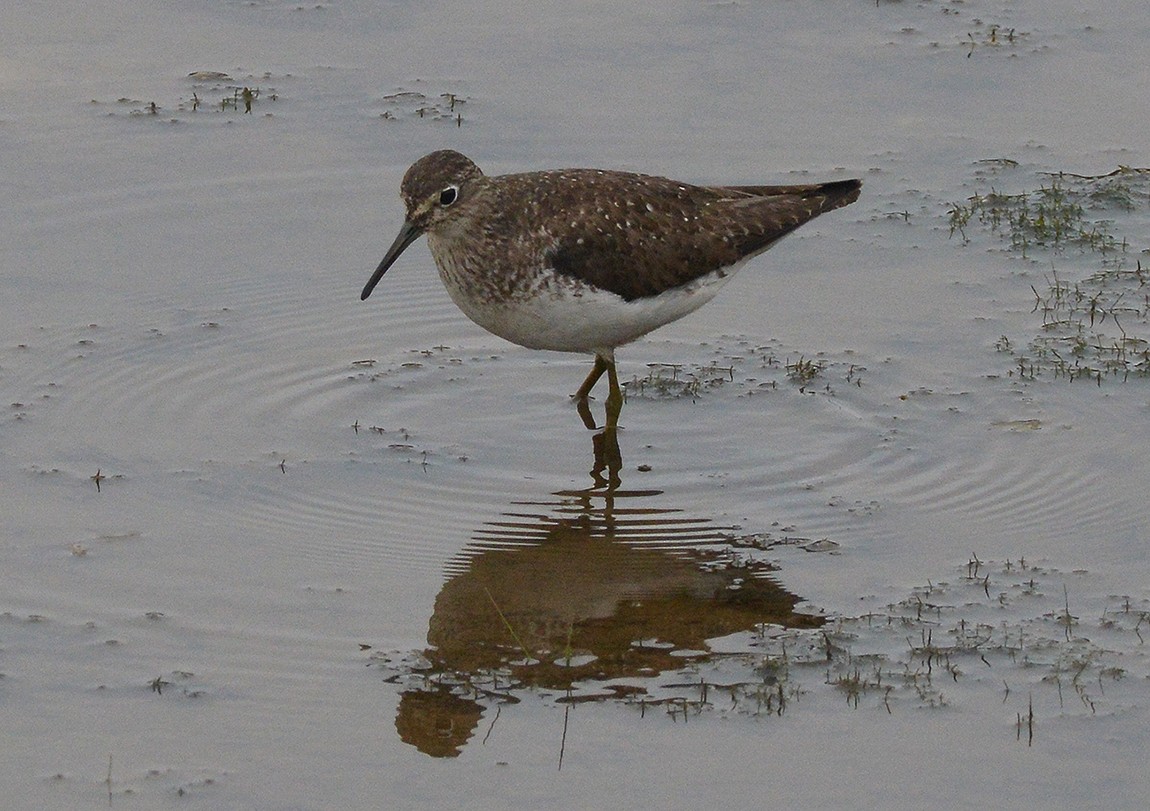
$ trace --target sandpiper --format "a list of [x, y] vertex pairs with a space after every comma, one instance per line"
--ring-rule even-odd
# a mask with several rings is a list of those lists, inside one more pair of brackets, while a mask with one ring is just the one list
[[606, 427], [615, 429], [623, 401], [613, 350], [707, 303], [743, 264], [810, 219], [857, 200], [862, 183], [856, 179], [805, 185], [763, 186], [697, 186], [655, 176], [617, 171], [574, 168], [487, 177], [472, 160], [454, 150], [439, 150], [420, 159], [407, 170], [401, 185], [407, 220], [361, 293], [365, 300], [405, 248], [423, 233], [451, 299], [470, 319], [494, 334], [523, 347], [593, 354], [594, 367], [574, 396], [586, 423], [594, 428], [587, 405], [588, 394], [605, 371], [609, 378]]

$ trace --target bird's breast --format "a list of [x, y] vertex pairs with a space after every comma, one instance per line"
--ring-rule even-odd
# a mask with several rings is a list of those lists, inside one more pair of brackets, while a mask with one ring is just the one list
[[546, 266], [543, 256], [492, 256], [456, 242], [429, 235], [429, 245], [445, 287], [455, 304], [475, 323], [499, 337], [528, 348], [572, 352], [592, 353], [626, 344], [659, 327], [684, 316], [710, 300], [737, 269], [736, 265], [659, 294], [628, 300]]

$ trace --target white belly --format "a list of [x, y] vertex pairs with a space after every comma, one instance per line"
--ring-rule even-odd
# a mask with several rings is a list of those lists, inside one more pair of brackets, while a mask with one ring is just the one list
[[440, 274], [453, 301], [472, 320], [493, 334], [524, 347], [569, 352], [594, 353], [626, 344], [657, 328], [687, 315], [711, 300], [743, 263], [655, 296], [628, 301], [615, 294], [586, 286], [569, 286], [569, 280], [549, 271], [528, 295], [517, 295], [513, 298], [498, 297], [460, 281], [450, 269], [440, 268]]

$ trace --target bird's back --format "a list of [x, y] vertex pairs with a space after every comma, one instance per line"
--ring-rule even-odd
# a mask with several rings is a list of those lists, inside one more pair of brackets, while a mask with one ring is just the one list
[[489, 192], [498, 197], [498, 204], [485, 206], [493, 219], [484, 226], [485, 236], [507, 251], [528, 221], [537, 237], [529, 247], [541, 254], [535, 259], [557, 273], [616, 294], [628, 301], [655, 295], [735, 265], [763, 251], [801, 225], [819, 215], [857, 200], [861, 184], [857, 179], [810, 185], [713, 187], [695, 186], [648, 175], [597, 170], [557, 170], [491, 178]]

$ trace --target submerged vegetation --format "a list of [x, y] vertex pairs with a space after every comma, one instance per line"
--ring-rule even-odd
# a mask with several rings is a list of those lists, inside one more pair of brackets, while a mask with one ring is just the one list
[[456, 92], [442, 92], [431, 95], [422, 92], [401, 88], [382, 97], [383, 110], [378, 117], [385, 120], [396, 120], [416, 118], [431, 121], [448, 121], [461, 128], [463, 122], [462, 108], [469, 100]]
[[1066, 282], [1055, 271], [1045, 277], [1042, 289], [1032, 286], [1034, 298], [1033, 312], [1042, 314], [1042, 333], [1029, 343], [1029, 355], [1017, 356], [1019, 376], [1034, 377], [1036, 364], [1049, 368], [1055, 375], [1073, 379], [1086, 377], [1100, 384], [1105, 377], [1114, 377], [1126, 381], [1131, 375], [1150, 376], [1150, 344], [1147, 339], [1127, 331], [1127, 327], [1144, 331], [1150, 321], [1150, 291], [1146, 290], [1147, 272], [1138, 259], [1134, 268], [1104, 269], [1079, 282]]
[[810, 360], [801, 356], [797, 361], [789, 362], [785, 366], [788, 380], [804, 387], [808, 385], [818, 377], [827, 368], [827, 363], [822, 360]]
[[[1013, 357], [1010, 374], [1029, 380], [1048, 374], [1069, 380], [1088, 379], [1100, 385], [1105, 379], [1127, 380], [1133, 376], [1150, 376], [1150, 290], [1147, 286], [1150, 269], [1144, 268], [1140, 255], [1149, 251], [1119, 232], [1119, 224], [1145, 230], [1150, 209], [1150, 169], [1123, 167], [1097, 177], [1055, 173], [1036, 190], [1008, 194], [992, 189], [951, 205], [949, 212], [950, 235], [970, 244], [976, 224], [998, 237], [1025, 260], [1051, 263], [1040, 284], [1031, 284], [1032, 312], [1042, 317], [1037, 334], [1023, 346], [1002, 335], [994, 348]], [[1067, 270], [1058, 271], [1054, 263], [1056, 258], [1066, 265], [1081, 267], [1079, 280], [1070, 282]], [[1013, 168], [1018, 164], [1008, 160], [994, 160], [994, 166]]]
[[676, 363], [648, 363], [648, 374], [642, 377], [634, 376], [630, 382], [625, 384], [626, 396], [662, 398], [690, 397], [693, 401], [704, 391], [719, 387], [734, 380], [734, 367], [730, 365], [723, 366], [713, 361], [704, 365], [693, 364], [687, 365]]
[[744, 392], [751, 391], [779, 390], [784, 382], [789, 383], [803, 394], [821, 393], [834, 396], [838, 381], [861, 388], [865, 367], [842, 359], [832, 360], [819, 351], [813, 359], [803, 355], [793, 358], [781, 355], [779, 347], [771, 345], [757, 345], [739, 338], [736, 345], [716, 349], [716, 358], [700, 363], [651, 363], [645, 376], [635, 376], [623, 385], [627, 398], [667, 399], [688, 398], [693, 401], [705, 393], [729, 386]]
[[[119, 109], [126, 109], [129, 117], [156, 118], [174, 123], [186, 119], [190, 114], [215, 113], [252, 114], [255, 107], [262, 102], [274, 102], [280, 100], [280, 92], [274, 88], [265, 88], [255, 84], [257, 80], [265, 82], [273, 79], [272, 74], [267, 72], [258, 77], [253, 75], [238, 81], [225, 73], [217, 71], [196, 71], [188, 74], [187, 79], [190, 83], [190, 95], [171, 103], [159, 103], [153, 100], [146, 102], [128, 97], [119, 97], [114, 104]], [[99, 106], [102, 102], [94, 99], [92, 103]], [[265, 111], [265, 115], [270, 116], [271, 112]], [[116, 111], [108, 115], [118, 115]]]
[[1133, 185], [1136, 181], [1145, 186], [1149, 170], [1124, 167], [1102, 176], [1089, 177], [1061, 174], [1053, 175], [1050, 182], [1033, 191], [1009, 194], [992, 189], [984, 194], [975, 194], [963, 203], [953, 203], [949, 213], [950, 236], [959, 234], [965, 242], [970, 242], [966, 230], [973, 220], [1008, 240], [1011, 248], [1028, 257], [1036, 247], [1060, 250], [1075, 247], [1105, 255], [1114, 252], [1127, 252], [1130, 246], [1113, 232], [1114, 220], [1091, 215], [1111, 209], [1129, 212], [1146, 202], [1146, 190], [1136, 195]]

